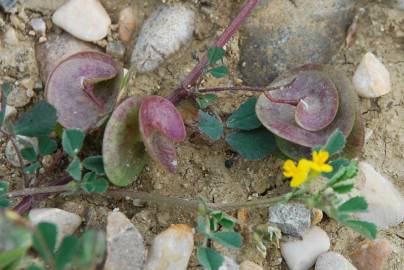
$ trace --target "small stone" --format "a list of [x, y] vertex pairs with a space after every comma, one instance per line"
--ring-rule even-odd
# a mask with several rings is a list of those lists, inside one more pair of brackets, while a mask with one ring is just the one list
[[136, 29], [138, 24], [134, 9], [131, 5], [122, 10], [119, 15], [119, 31], [118, 29], [120, 40], [124, 43], [129, 43], [132, 38], [132, 36]]
[[194, 246], [193, 231], [188, 225], [182, 224], [178, 224], [176, 225], [171, 225], [168, 229], [157, 235], [153, 242], [148, 254], [148, 258], [144, 270], [186, 270]]
[[365, 183], [361, 186], [359, 188], [361, 194], [366, 200], [368, 204], [368, 211], [363, 213], [358, 213], [357, 216], [359, 219], [374, 223], [380, 229], [384, 229], [400, 224], [404, 219], [404, 200], [399, 192], [390, 181], [381, 175], [367, 162], [359, 162], [359, 170], [364, 174]]
[[243, 261], [240, 265], [240, 270], [263, 270], [263, 268], [261, 266], [254, 263], [250, 261]]
[[111, 24], [111, 19], [101, 4], [96, 0], [88, 0], [84, 1], [80, 0], [69, 0], [62, 6], [57, 9], [52, 18], [52, 20], [55, 24], [76, 37], [85, 41], [92, 41], [94, 42], [102, 39], [107, 36], [109, 28]]
[[314, 207], [311, 211], [311, 225], [316, 225], [320, 223], [322, 221], [323, 217], [323, 211], [319, 209], [315, 208]]
[[13, 27], [9, 27], [7, 31], [5, 33], [3, 39], [6, 44], [9, 45], [13, 46], [18, 44], [19, 40], [18, 40], [16, 32], [14, 28]]
[[123, 270], [139, 270], [143, 269], [146, 253], [143, 238], [139, 231], [123, 213], [116, 211], [108, 213], [107, 230], [107, 256], [104, 268], [104, 270], [114, 270], [118, 269]]
[[31, 20], [31, 26], [34, 31], [40, 35], [45, 35], [46, 31], [46, 25], [45, 21], [41, 18], [35, 18]]
[[155, 69], [168, 57], [177, 51], [191, 39], [195, 27], [194, 16], [194, 12], [185, 6], [180, 4], [170, 6], [162, 6], [147, 19], [144, 24], [139, 35], [131, 58], [131, 62], [136, 65], [139, 72], [148, 72]]
[[347, 259], [340, 254], [335, 252], [328, 252], [323, 254], [318, 258], [315, 266], [315, 270], [357, 270]]
[[57, 245], [59, 245], [62, 239], [66, 236], [72, 234], [77, 230], [81, 223], [81, 217], [76, 214], [65, 211], [61, 209], [55, 208], [42, 208], [38, 209], [33, 209], [29, 212], [28, 217], [31, 223], [35, 225], [42, 222], [47, 222], [55, 224], [57, 227], [58, 232], [57, 239]]
[[275, 224], [281, 231], [285, 234], [296, 236], [300, 236], [304, 234], [310, 227], [311, 221], [311, 211], [301, 204], [290, 203], [288, 204], [280, 204], [273, 206], [269, 208], [269, 223]]
[[0, 6], [3, 11], [8, 12], [9, 12], [13, 11], [17, 1], [15, 0], [0, 0]]
[[290, 270], [307, 270], [314, 265], [318, 256], [325, 252], [329, 250], [330, 246], [330, 240], [327, 234], [323, 230], [316, 226], [314, 226], [307, 232], [302, 236], [304, 238], [302, 240], [283, 242], [280, 244], [282, 256], [285, 260]]
[[350, 256], [353, 264], [357, 267], [358, 270], [382, 270], [387, 262], [390, 255], [392, 251], [392, 248], [390, 244], [387, 240], [382, 239], [374, 241], [366, 240], [359, 243], [354, 252]]
[[[16, 152], [13, 144], [11, 140], [9, 140], [6, 145], [5, 154], [8, 161], [12, 166], [16, 167], [20, 167], [20, 162], [18, 156]], [[16, 142], [15, 143], [17, 147], [20, 151], [26, 147], [34, 147], [37, 151], [38, 145], [38, 141], [36, 138], [32, 138], [19, 135], [18, 134]], [[28, 161], [24, 160], [23, 159], [24, 165], [28, 165]]]
[[117, 41], [118, 42], [109, 42], [107, 45], [106, 50], [107, 54], [109, 54], [114, 57], [118, 59], [123, 59], [125, 54], [125, 48], [123, 44], [121, 42]]
[[14, 107], [19, 108], [26, 106], [31, 101], [31, 97], [28, 96], [26, 90], [20, 87], [14, 87], [14, 88], [9, 94], [7, 100], [7, 104]]
[[354, 85], [358, 93], [361, 97], [372, 98], [376, 98], [386, 94], [391, 91], [391, 85], [390, 76], [389, 72], [379, 59], [373, 54], [371, 52], [367, 52], [363, 58], [354, 75], [353, 80]]

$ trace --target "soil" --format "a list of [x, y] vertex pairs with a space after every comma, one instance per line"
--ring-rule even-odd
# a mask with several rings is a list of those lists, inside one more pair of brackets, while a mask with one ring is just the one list
[[[168, 174], [156, 164], [150, 161], [137, 182], [129, 188], [171, 196], [192, 199], [202, 198], [212, 202], [226, 202], [243, 201], [262, 196], [270, 196], [288, 191], [288, 183], [282, 179], [281, 170], [282, 162], [273, 156], [259, 162], [249, 162], [244, 160], [230, 149], [223, 140], [214, 143], [210, 142], [197, 131], [197, 112], [192, 103], [188, 101], [181, 104], [180, 109], [187, 124], [188, 140], [177, 145], [179, 160], [179, 171], [175, 174]], [[404, 54], [404, 12], [388, 8], [381, 1], [362, 1], [361, 5], [366, 5], [366, 13], [359, 19], [356, 43], [350, 48], [343, 47], [330, 63], [351, 78], [362, 57], [367, 51], [371, 51], [381, 59], [390, 72], [393, 85], [392, 93], [377, 99], [361, 99], [360, 107], [368, 132], [373, 131], [360, 158], [369, 162], [381, 173], [390, 179], [403, 195], [404, 193]], [[242, 1], [228, 1], [188, 1], [198, 14], [197, 29], [193, 40], [189, 45], [167, 61], [155, 72], [135, 76], [130, 82], [130, 95], [168, 95], [190, 71], [197, 62], [194, 56], [200, 56], [221, 32], [237, 11]], [[120, 200], [98, 196], [57, 196], [40, 203], [36, 207], [58, 207], [80, 214], [84, 220], [83, 230], [87, 227], [105, 228], [107, 212], [117, 207], [128, 216], [142, 233], [148, 245], [153, 237], [172, 223], [193, 223], [194, 214], [180, 208], [140, 204], [124, 198]], [[4, 59], [6, 51], [0, 46], [0, 80], [9, 79], [20, 82], [24, 79], [29, 79], [37, 85], [40, 81], [32, 49], [37, 38], [27, 35], [27, 31], [15, 22], [25, 20], [17, 16], [17, 19], [11, 20], [20, 41], [12, 51], [22, 57]], [[330, 236], [332, 245], [331, 250], [339, 252], [348, 257], [354, 246], [362, 239], [359, 235], [325, 217], [320, 225]], [[239, 56], [239, 37], [238, 33], [226, 46], [227, 54], [225, 62], [232, 72], [228, 78], [219, 80], [207, 76], [201, 84], [205, 87], [223, 85], [242, 84], [242, 80], [236, 69]], [[387, 239], [393, 244], [393, 251], [386, 270], [400, 270], [404, 264], [404, 223], [381, 232], [379, 237]], [[250, 260], [262, 265], [266, 269], [282, 270], [287, 268], [278, 250], [271, 248], [268, 253], [267, 258], [263, 258], [248, 241], [247, 235], [246, 245], [238, 254], [237, 261]], [[243, 93], [233, 94], [223, 93], [218, 100], [210, 109], [224, 119], [248, 97], [253, 94]], [[5, 140], [0, 140], [0, 176], [10, 181], [13, 188], [17, 188], [20, 181], [18, 170], [9, 166], [4, 156]], [[252, 224], [266, 223], [267, 210], [253, 210], [248, 212], [248, 222]], [[144, 3], [145, 18], [161, 1], [156, 0], [136, 1]], [[0, 29], [5, 31], [10, 24], [9, 16], [0, 15]], [[193, 270], [200, 269], [194, 255], [188, 268]], [[91, 145], [85, 151], [92, 153], [100, 150], [98, 145]], [[31, 103], [43, 97], [43, 92], [37, 91]], [[27, 9], [26, 14], [28, 18], [40, 15]], [[95, 134], [87, 140], [90, 144], [98, 139], [99, 134]], [[118, 37], [115, 30], [107, 38], [112, 41]], [[229, 160], [233, 161], [233, 165], [230, 169], [224, 165]], [[43, 11], [48, 23], [50, 13]], [[53, 26], [50, 31], [60, 31]], [[116, 10], [111, 10], [115, 13], [112, 18], [116, 18]]]

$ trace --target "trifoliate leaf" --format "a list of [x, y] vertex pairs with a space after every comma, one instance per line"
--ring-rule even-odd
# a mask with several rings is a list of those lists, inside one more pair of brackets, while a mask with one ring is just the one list
[[200, 110], [199, 113], [199, 129], [211, 139], [215, 141], [221, 138], [224, 129], [223, 125], [221, 121], [215, 117], [210, 115], [210, 114]]
[[236, 129], [245, 130], [252, 130], [260, 127], [261, 123], [258, 119], [255, 112], [255, 106], [257, 101], [257, 97], [254, 97], [249, 99], [244, 103], [228, 118], [227, 123], [227, 127]]
[[83, 164], [84, 168], [85, 168], [94, 172], [100, 175], [105, 173], [103, 159], [103, 157], [99, 155], [100, 156], [91, 156], [84, 159]]
[[224, 54], [225, 54], [225, 50], [221, 47], [212, 47], [208, 49], [208, 63], [210, 64], [214, 64], [223, 58]]
[[71, 129], [67, 130], [64, 130], [62, 138], [62, 143], [64, 151], [70, 156], [73, 157], [77, 155], [81, 149], [84, 141], [85, 136], [83, 132], [81, 130], [75, 129]]

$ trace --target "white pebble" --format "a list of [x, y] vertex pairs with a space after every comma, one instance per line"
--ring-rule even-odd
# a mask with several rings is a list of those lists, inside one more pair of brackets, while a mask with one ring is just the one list
[[347, 259], [340, 254], [335, 252], [328, 252], [323, 254], [318, 258], [316, 263], [315, 270], [357, 270], [357, 268], [352, 265]]
[[385, 95], [391, 91], [391, 84], [389, 71], [386, 68], [382, 63], [375, 55], [368, 51], [363, 58], [354, 75], [353, 80], [354, 85], [358, 93], [361, 97], [372, 98], [376, 98]]
[[52, 20], [55, 24], [79, 39], [87, 41], [98, 41], [106, 37], [111, 23], [111, 19], [101, 4], [96, 0], [69, 0], [62, 6], [57, 9], [52, 18]]
[[35, 18], [31, 20], [31, 26], [33, 30], [37, 33], [41, 35], [45, 35], [46, 31], [46, 25], [45, 21], [41, 18]]
[[318, 256], [325, 252], [329, 250], [330, 246], [330, 240], [326, 232], [316, 226], [314, 226], [307, 232], [303, 236], [302, 240], [283, 242], [281, 244], [281, 252], [283, 257], [288, 265], [290, 270], [307, 270], [311, 268], [315, 263]]

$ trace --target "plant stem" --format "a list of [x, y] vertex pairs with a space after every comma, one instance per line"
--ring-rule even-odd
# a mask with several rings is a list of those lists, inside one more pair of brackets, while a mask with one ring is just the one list
[[[203, 73], [203, 69], [208, 62], [208, 57], [206, 52], [198, 63], [177, 89], [169, 96], [167, 98], [174, 104], [178, 104], [181, 100], [190, 95], [189, 91]], [[216, 41], [213, 46], [216, 47], [223, 47], [238, 30], [241, 25], [250, 14], [257, 4], [259, 0], [247, 0], [243, 7], [241, 9], [239, 13]]]
[[199, 89], [194, 92], [199, 93], [209, 93], [214, 92], [233, 91], [239, 91], [258, 92], [264, 92], [268, 91], [266, 88], [262, 87], [244, 86], [234, 86], [232, 87], [223, 87], [209, 88], [205, 88]]
[[65, 185], [61, 185], [57, 186], [40, 187], [32, 188], [27, 188], [23, 190], [15, 191], [10, 192], [7, 194], [8, 198], [12, 198], [28, 196], [39, 195], [51, 194], [64, 192], [69, 191], [71, 191], [71, 188]]

